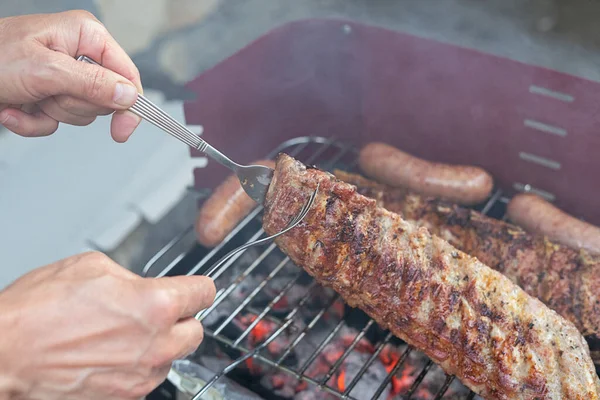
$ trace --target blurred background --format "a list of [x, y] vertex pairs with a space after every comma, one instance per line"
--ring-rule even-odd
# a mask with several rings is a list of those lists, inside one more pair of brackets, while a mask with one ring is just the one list
[[[138, 64], [147, 95], [183, 122], [183, 101], [190, 96], [183, 85], [275, 27], [292, 20], [314, 17], [337, 17], [355, 20], [482, 51], [535, 65], [543, 66], [600, 82], [600, 1], [587, 0], [275, 0], [7, 0], [0, 2], [0, 17], [24, 14], [55, 12], [71, 9], [86, 9], [98, 17]], [[126, 145], [111, 143], [107, 119], [100, 120], [85, 128], [63, 127], [51, 138], [28, 140], [0, 131], [0, 253], [3, 257], [0, 273], [0, 288], [31, 269], [83, 250], [94, 249], [104, 251], [123, 265], [137, 272], [166, 243], [195, 220], [197, 193], [189, 189], [193, 182], [192, 168], [202, 166], [203, 159], [190, 159], [187, 148], [146, 123]], [[190, 127], [200, 132], [201, 127]]]

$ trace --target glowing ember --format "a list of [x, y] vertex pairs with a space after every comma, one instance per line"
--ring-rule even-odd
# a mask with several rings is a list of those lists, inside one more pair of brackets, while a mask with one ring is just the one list
[[308, 385], [306, 381], [300, 381], [300, 382], [296, 387], [296, 393], [301, 392], [307, 389]]
[[422, 387], [418, 389], [415, 394], [415, 398], [420, 399], [427, 399], [432, 397], [432, 395], [429, 390], [423, 387]]
[[327, 363], [331, 366], [343, 355], [343, 351], [341, 349], [332, 350], [332, 351], [324, 353], [324, 357]]
[[278, 302], [273, 305], [273, 310], [277, 310], [276, 311], [280, 310], [284, 310], [288, 309], [289, 305], [289, 303], [286, 297], [282, 297]]
[[337, 386], [339, 390], [339, 391], [343, 393], [345, 390], [345, 370], [341, 370], [341, 371], [338, 376], [337, 382]]
[[285, 385], [285, 379], [280, 375], [274, 375], [271, 379], [272, 386], [276, 389], [281, 388]]
[[338, 319], [343, 317], [345, 307], [343, 302], [338, 300], [333, 304], [326, 314], [326, 318], [333, 318]]
[[395, 376], [392, 379], [392, 393], [397, 394], [405, 392], [409, 390], [413, 382], [412, 376], [411, 376], [414, 370], [411, 368], [407, 368], [402, 373], [401, 377]]
[[386, 345], [382, 350], [379, 357], [382, 362], [386, 367], [386, 370], [389, 374], [394, 367], [400, 358], [400, 354], [396, 350], [392, 349], [390, 345]]
[[248, 358], [245, 362], [248, 369], [252, 374], [257, 375], [261, 373], [261, 369], [257, 366], [254, 363], [252, 358]]
[[250, 334], [250, 341], [254, 344], [260, 343], [267, 339], [270, 334], [272, 330], [272, 324], [270, 324], [265, 321], [260, 321], [252, 330]]
[[[413, 382], [412, 374], [415, 372], [413, 366], [407, 365], [398, 373], [392, 377], [391, 381], [392, 387], [391, 395], [393, 396], [409, 390]], [[400, 352], [387, 344], [381, 352], [379, 358], [384, 365], [387, 372], [389, 373], [393, 370], [400, 359]]]
[[[395, 400], [403, 398], [409, 391], [426, 362], [424, 357], [415, 352], [407, 355], [401, 366], [396, 368], [406, 349], [406, 345], [386, 344], [373, 361], [372, 357], [377, 347], [365, 336], [356, 342], [358, 331], [344, 326], [310, 363], [304, 374], [318, 382], [322, 381], [328, 374], [332, 375], [324, 384], [342, 393], [348, 389], [346, 383], [354, 380], [358, 372], [363, 373], [362, 378], [354, 383], [351, 394], [355, 398], [370, 398], [388, 375], [394, 370], [394, 375], [390, 377], [390, 381], [381, 394], [380, 399]], [[333, 400], [335, 396], [323, 393], [319, 388], [293, 376], [271, 370], [255, 359], [250, 358], [245, 361], [245, 365], [252, 376], [261, 377], [261, 384], [278, 396], [289, 399], [304, 400], [322, 399]], [[237, 318], [239, 329], [245, 330], [254, 325], [248, 333], [245, 341], [247, 348], [251, 349], [266, 341], [280, 325], [270, 319], [258, 320], [256, 314], [250, 313]], [[267, 346], [262, 355], [276, 360], [292, 342], [305, 325], [299, 325], [285, 331]], [[306, 361], [316, 345], [326, 338], [327, 330], [310, 342], [306, 339], [296, 344], [295, 351], [287, 354], [285, 359], [292, 369]], [[413, 394], [413, 399], [430, 399], [443, 381], [443, 376], [433, 374], [433, 369]], [[332, 368], [346, 352], [348, 353], [336, 372], [331, 372]], [[289, 306], [283, 298], [278, 304], [283, 309]], [[361, 372], [361, 368], [371, 359], [368, 369]], [[342, 306], [334, 312], [343, 311]], [[456, 390], [451, 390], [446, 394], [450, 394]], [[353, 351], [348, 351], [351, 346]]]
[[[375, 348], [367, 339], [363, 337], [355, 346], [354, 350], [363, 353], [367, 353], [371, 354], [375, 352]], [[344, 347], [349, 347], [356, 337], [351, 335], [347, 335], [342, 337], [342, 342]]]
[[[260, 320], [256, 325], [250, 332], [248, 337], [248, 341], [250, 345], [254, 346], [266, 340], [271, 334], [275, 329], [275, 324], [271, 322], [264, 320]], [[248, 326], [255, 322], [257, 317], [254, 315], [247, 315], [240, 318], [241, 323]]]

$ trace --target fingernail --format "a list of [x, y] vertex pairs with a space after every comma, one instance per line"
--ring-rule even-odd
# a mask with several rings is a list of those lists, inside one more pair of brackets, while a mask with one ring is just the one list
[[138, 94], [137, 89], [133, 86], [128, 84], [118, 83], [116, 86], [113, 101], [118, 105], [125, 107], [129, 107], [134, 104], [137, 98]]
[[14, 128], [16, 127], [18, 123], [17, 119], [9, 114], [0, 115], [0, 123], [6, 127], [9, 128]]

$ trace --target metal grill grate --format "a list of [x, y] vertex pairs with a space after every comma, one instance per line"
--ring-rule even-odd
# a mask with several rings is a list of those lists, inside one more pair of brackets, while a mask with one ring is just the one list
[[[329, 333], [318, 343], [313, 344], [311, 353], [301, 362], [294, 366], [287, 365], [286, 360], [295, 349], [306, 341], [311, 332], [322, 324], [325, 316], [340, 298], [334, 293], [325, 300], [308, 321], [299, 322], [301, 312], [313, 296], [323, 290], [313, 281], [304, 286], [306, 293], [287, 309], [284, 315], [274, 315], [276, 306], [298, 282], [310, 279], [306, 273], [293, 265], [274, 244], [270, 244], [256, 254], [239, 270], [239, 264], [244, 262], [244, 251], [228, 261], [214, 277], [218, 291], [214, 304], [199, 316], [203, 321], [227, 301], [231, 303], [231, 294], [269, 260], [277, 256], [278, 262], [270, 262], [266, 276], [252, 288], [244, 298], [240, 298], [233, 310], [220, 322], [210, 327], [205, 326], [205, 334], [242, 355], [218, 373], [195, 398], [199, 398], [209, 386], [222, 376], [229, 373], [250, 358], [270, 369], [280, 371], [316, 387], [340, 399], [365, 400], [353, 396], [353, 391], [360, 383], [386, 346], [396, 340], [391, 333], [385, 331], [373, 345], [372, 353], [351, 380], [341, 389], [329, 381], [339, 373], [344, 362], [357, 348], [370, 330], [379, 329], [374, 321], [366, 317], [340, 356], [318, 380], [307, 373], [312, 364], [347, 324], [347, 320], [341, 317], [337, 323], [331, 325]], [[144, 268], [143, 274], [149, 276], [160, 276], [180, 274], [202, 274], [224, 254], [243, 243], [266, 236], [261, 227], [262, 207], [258, 207], [239, 224], [220, 245], [209, 251], [196, 247], [186, 251], [179, 250], [178, 244], [194, 234], [192, 226], [163, 248]], [[357, 150], [346, 143], [319, 137], [302, 137], [285, 142], [271, 152], [268, 157], [273, 158], [280, 152], [284, 152], [307, 164], [315, 165], [326, 170], [337, 168], [353, 172], [357, 163]], [[384, 379], [373, 388], [371, 399], [380, 399], [385, 390], [391, 386], [393, 378], [412, 354], [421, 352], [405, 344], [396, 363], [390, 369]], [[478, 210], [482, 213], [502, 218], [507, 200], [499, 190]], [[428, 359], [419, 371], [412, 375], [417, 377], [402, 394], [403, 398], [412, 398], [436, 365]], [[276, 327], [252, 349], [246, 344], [248, 337], [261, 321], [268, 321]], [[253, 318], [244, 330], [233, 337], [225, 333], [235, 319], [247, 314], [253, 314]], [[443, 399], [451, 386], [463, 387], [453, 376], [446, 376], [439, 383], [433, 398]], [[265, 305], [264, 297], [266, 290], [286, 268], [295, 270], [282, 287], [270, 293]], [[284, 333], [290, 337], [280, 355], [274, 357], [264, 350]], [[478, 397], [464, 388], [463, 398], [472, 399]], [[259, 294], [263, 299], [260, 305], [255, 304]], [[230, 271], [239, 271], [230, 276]]]

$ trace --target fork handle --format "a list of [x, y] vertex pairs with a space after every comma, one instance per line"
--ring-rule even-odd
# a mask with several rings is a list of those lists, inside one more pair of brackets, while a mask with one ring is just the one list
[[[235, 172], [239, 165], [231, 160], [180, 123], [167, 115], [149, 100], [141, 94], [138, 94], [138, 101], [128, 110], [165, 131], [182, 142], [204, 153], [219, 163]], [[170, 129], [166, 129], [151, 118], [149, 118], [147, 114], [149, 107], [155, 114], [162, 113], [164, 118], [168, 119], [167, 123]], [[79, 55], [76, 60], [100, 66], [101, 64], [84, 55]]]

